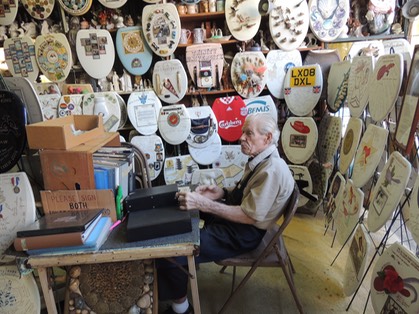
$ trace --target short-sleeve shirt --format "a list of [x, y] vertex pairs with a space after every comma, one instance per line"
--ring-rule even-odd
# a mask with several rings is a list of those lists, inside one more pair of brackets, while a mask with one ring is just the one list
[[286, 206], [288, 200], [294, 189], [295, 182], [291, 172], [285, 161], [281, 158], [277, 149], [273, 144], [249, 162], [246, 165], [243, 177], [246, 177], [253, 169], [254, 172], [244, 189], [242, 201], [240, 205], [244, 213], [256, 221], [255, 226], [261, 229], [268, 229], [277, 219], [283, 207]]

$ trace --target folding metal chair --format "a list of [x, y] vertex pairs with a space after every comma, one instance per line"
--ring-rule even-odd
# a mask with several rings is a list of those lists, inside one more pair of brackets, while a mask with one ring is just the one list
[[[215, 262], [223, 268], [220, 271], [222, 274], [227, 266], [233, 266], [232, 289], [229, 297], [221, 309], [219, 313], [223, 313], [231, 302], [233, 298], [245, 284], [258, 267], [281, 267], [300, 313], [303, 313], [303, 307], [297, 295], [293, 277], [295, 271], [287, 251], [282, 235], [284, 230], [287, 226], [296, 212], [300, 192], [296, 184], [294, 190], [281, 216], [283, 217], [282, 223], [276, 224], [271, 228], [267, 232], [260, 244], [256, 249], [248, 253], [243, 254], [239, 256]], [[240, 266], [251, 267], [236, 289], [235, 286], [236, 267]]]

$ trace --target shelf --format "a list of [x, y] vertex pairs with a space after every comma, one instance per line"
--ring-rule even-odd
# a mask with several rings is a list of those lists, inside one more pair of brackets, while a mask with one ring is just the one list
[[330, 42], [324, 42], [325, 45], [329, 44], [338, 43], [344, 43], [348, 42], [349, 43], [354, 42], [365, 41], [380, 40], [397, 39], [402, 38], [406, 38], [405, 34], [384, 34], [382, 35], [374, 35], [366, 37], [354, 37], [342, 38], [338, 38]]
[[185, 14], [179, 15], [181, 21], [198, 21], [196, 20], [202, 21], [206, 21], [209, 19], [216, 19], [223, 18], [225, 17], [225, 13], [224, 11], [222, 12], [215, 12], [203, 13], [189, 14]]
[[[231, 40], [220, 42], [221, 45], [225, 45], [230, 44], [237, 43], [240, 41], [233, 39]], [[178, 44], [177, 48], [184, 48], [189, 46], [198, 45], [197, 44], [192, 44], [194, 43], [190, 44]]]
[[230, 93], [236, 93], [236, 90], [234, 89], [225, 89], [223, 90], [210, 90], [212, 91], [205, 90], [201, 90], [193, 92], [187, 92], [186, 95], [189, 96], [209, 95], [227, 94]]

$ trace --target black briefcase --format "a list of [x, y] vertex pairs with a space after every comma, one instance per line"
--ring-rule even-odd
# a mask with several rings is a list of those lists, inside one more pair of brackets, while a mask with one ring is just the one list
[[169, 185], [165, 185], [148, 188], [138, 189], [126, 196], [123, 203], [125, 212], [127, 213], [140, 210], [149, 209], [153, 209], [162, 207], [179, 206], [176, 197], [176, 193], [178, 192], [178, 188], [176, 184], [171, 184]]
[[148, 210], [130, 212], [128, 216], [127, 229], [127, 241], [130, 242], [139, 241], [174, 235], [192, 232], [192, 226], [190, 212], [179, 210], [177, 206], [175, 207], [167, 207]]

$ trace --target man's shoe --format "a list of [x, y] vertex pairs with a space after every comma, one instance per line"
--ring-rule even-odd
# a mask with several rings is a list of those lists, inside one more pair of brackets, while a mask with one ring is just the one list
[[[185, 312], [181, 313], [180, 314], [192, 314], [194, 313], [192, 305], [189, 303], [188, 309]], [[165, 314], [179, 314], [179, 313], [174, 312], [171, 306], [169, 306], [168, 309], [167, 309], [162, 313]]]

